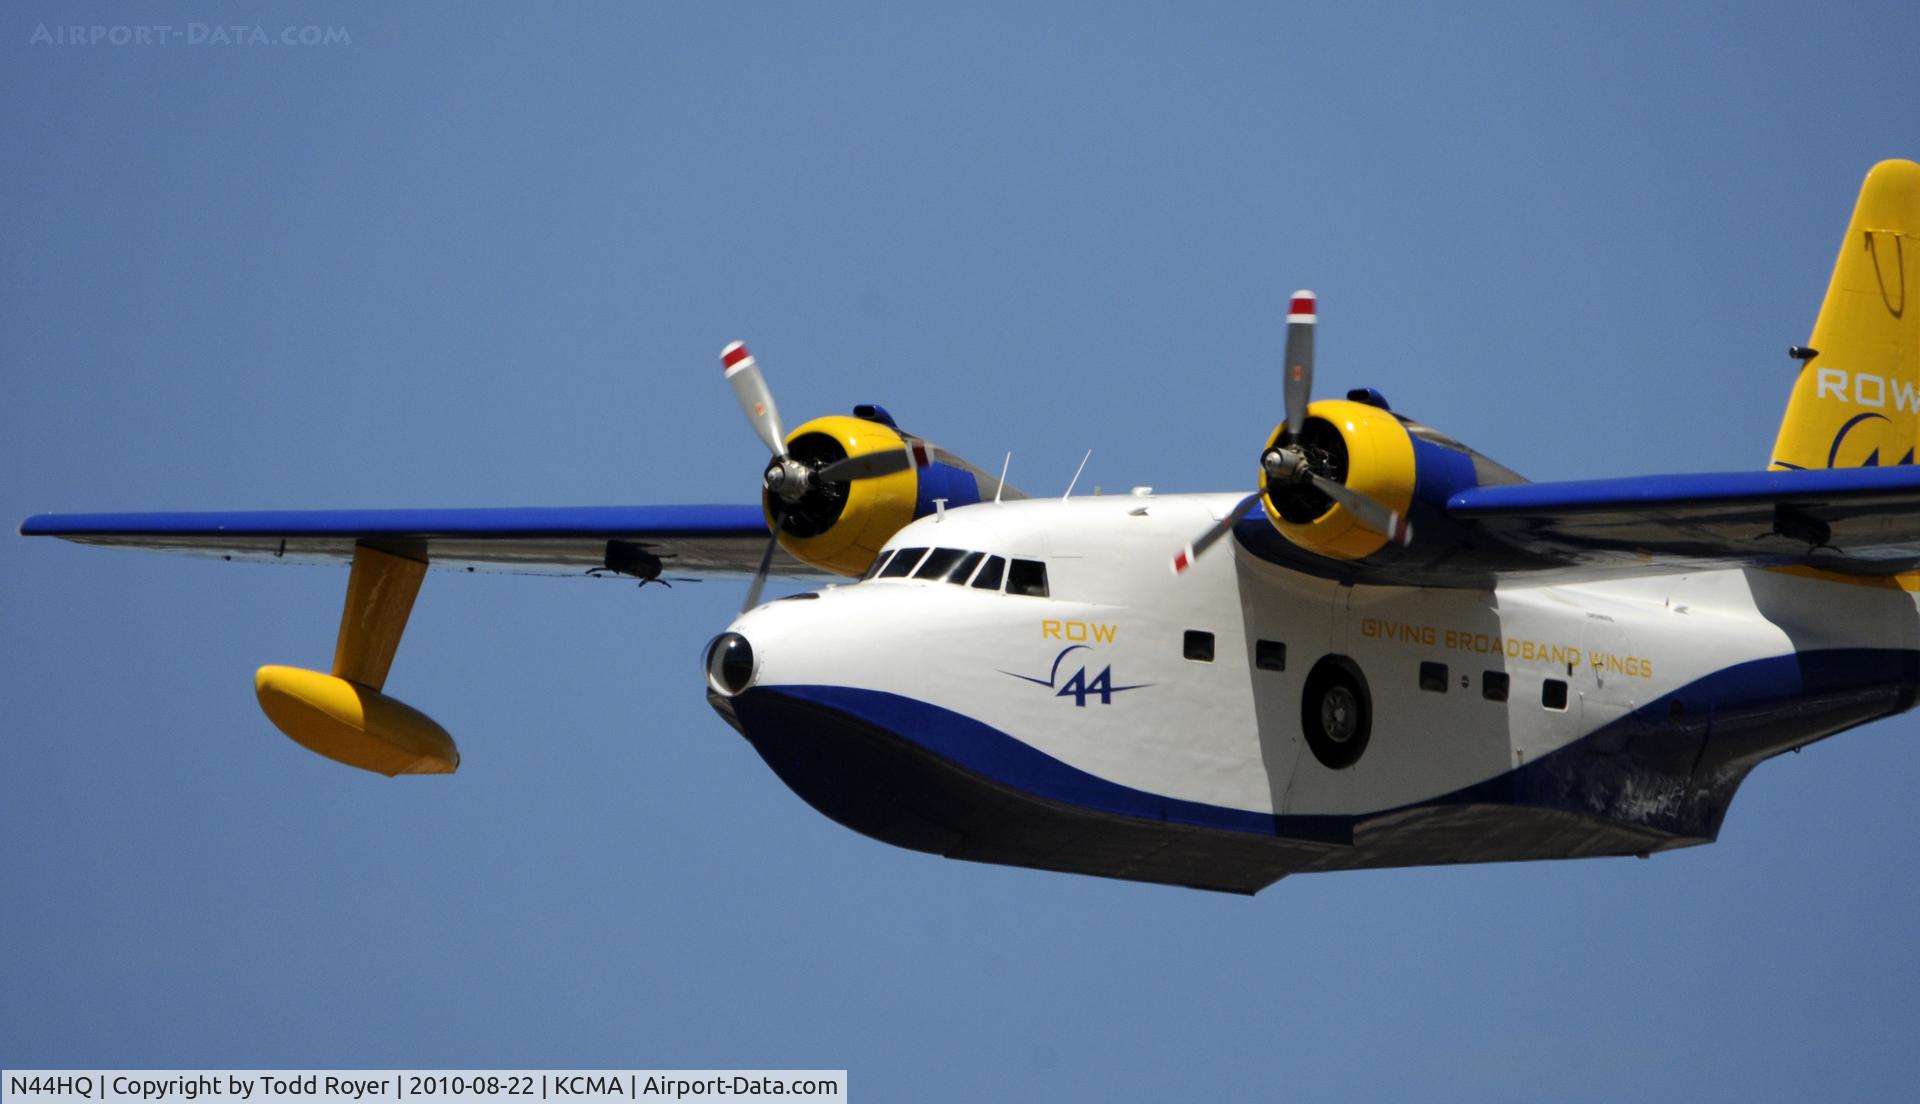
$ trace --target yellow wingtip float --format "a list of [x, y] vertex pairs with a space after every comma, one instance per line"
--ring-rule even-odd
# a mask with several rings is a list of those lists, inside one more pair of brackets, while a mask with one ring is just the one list
[[256, 693], [263, 711], [280, 731], [309, 750], [342, 763], [384, 775], [454, 773], [460, 758], [451, 736], [433, 720], [404, 703], [342, 678], [300, 668], [270, 665], [259, 668], [255, 676]]
[[452, 737], [431, 718], [381, 692], [427, 566], [423, 562], [360, 544], [355, 549], [331, 675], [291, 666], [268, 665], [257, 669], [255, 690], [263, 712], [282, 733], [313, 752], [345, 764], [384, 775], [454, 773], [461, 759]]

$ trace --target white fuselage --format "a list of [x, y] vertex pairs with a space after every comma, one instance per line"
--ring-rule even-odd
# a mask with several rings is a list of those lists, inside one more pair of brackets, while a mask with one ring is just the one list
[[[838, 688], [929, 708], [926, 717], [967, 719], [1045, 756], [1034, 760], [1018, 748], [979, 749], [984, 733], [961, 723], [928, 746], [971, 770], [1050, 799], [1126, 816], [1156, 815], [1136, 794], [1166, 801], [1157, 814], [1169, 822], [1228, 829], [1278, 818], [1363, 819], [1483, 788], [1598, 732], [1624, 733], [1657, 750], [1666, 730], [1702, 746], [1718, 712], [1767, 699], [1765, 683], [1801, 652], [1914, 653], [1915, 607], [1905, 592], [1762, 571], [1715, 571], [1567, 585], [1500, 585], [1490, 590], [1341, 585], [1268, 563], [1228, 540], [1178, 578], [1168, 568], [1172, 552], [1235, 504], [1236, 495], [1131, 496], [983, 503], [916, 520], [889, 541], [889, 548], [952, 548], [1045, 562], [1050, 594], [1043, 598], [910, 578], [876, 578], [754, 608], [730, 627], [753, 644], [755, 689]], [[1363, 673], [1371, 701], [1371, 737], [1358, 761], [1335, 770], [1316, 759], [1303, 735], [1302, 697], [1308, 674], [1324, 656], [1343, 656]], [[1644, 826], [1678, 816], [1691, 788], [1684, 770], [1648, 773], [1617, 755], [1620, 777], [1558, 806]], [[1702, 842], [1712, 831], [1685, 830], [1648, 847]], [[1211, 659], [1191, 657], [1189, 634], [1211, 634]]]

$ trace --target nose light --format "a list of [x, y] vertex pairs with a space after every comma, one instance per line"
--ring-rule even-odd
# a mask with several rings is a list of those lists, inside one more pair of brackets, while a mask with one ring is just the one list
[[754, 660], [752, 648], [745, 637], [737, 633], [729, 632], [716, 637], [708, 646], [706, 659], [707, 679], [710, 686], [715, 692], [727, 697], [735, 696], [746, 689], [754, 674]]

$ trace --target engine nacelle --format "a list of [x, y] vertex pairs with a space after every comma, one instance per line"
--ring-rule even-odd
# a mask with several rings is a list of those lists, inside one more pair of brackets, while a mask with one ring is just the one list
[[[763, 506], [770, 528], [774, 523], [776, 505], [781, 511], [779, 542], [792, 555], [812, 566], [848, 576], [859, 576], [867, 570], [887, 540], [912, 520], [935, 511], [937, 499], [952, 508], [976, 503], [994, 495], [997, 481], [878, 420], [854, 416], [835, 415], [814, 419], [791, 431], [785, 442], [790, 457], [815, 470], [841, 459], [917, 446], [915, 463], [903, 471], [841, 483], [821, 483], [812, 487], [795, 503], [780, 502], [771, 491], [763, 491]], [[1006, 497], [1018, 497], [1009, 487]]]
[[[1389, 537], [1362, 523], [1353, 513], [1310, 484], [1270, 479], [1263, 468], [1260, 479], [1262, 505], [1273, 527], [1293, 545], [1327, 559], [1351, 561], [1369, 559], [1424, 561], [1461, 552], [1455, 527], [1445, 520], [1445, 502], [1458, 491], [1484, 484], [1523, 482], [1522, 478], [1445, 435], [1399, 417], [1381, 405], [1348, 399], [1311, 403], [1298, 445], [1318, 458], [1317, 471], [1414, 522], [1412, 548], [1389, 547]], [[1269, 436], [1267, 450], [1286, 442], [1284, 422]]]

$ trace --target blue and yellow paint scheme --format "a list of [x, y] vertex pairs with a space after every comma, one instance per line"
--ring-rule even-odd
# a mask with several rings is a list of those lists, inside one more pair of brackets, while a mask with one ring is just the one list
[[[917, 456], [911, 467], [883, 476], [861, 479], [844, 484], [844, 498], [823, 496], [818, 504], [803, 499], [796, 517], [779, 527], [779, 544], [802, 563], [843, 576], [863, 575], [887, 539], [914, 519], [933, 513], [939, 503], [950, 509], [977, 503], [990, 493], [976, 470], [952, 462], [945, 454], [878, 418], [832, 415], [806, 422], [791, 432], [785, 441], [790, 455], [820, 462], [905, 449]], [[771, 492], [763, 492], [762, 510], [768, 527], [775, 527], [776, 507], [784, 515], [796, 511], [779, 503]]]
[[[903, 447], [921, 450], [908, 470], [853, 483], [782, 538], [774, 572], [817, 579], [861, 573], [885, 547], [944, 548], [944, 563], [980, 564], [978, 577], [881, 578], [747, 611], [722, 634], [743, 649], [736, 680], [709, 683], [713, 703], [799, 795], [833, 818], [898, 845], [969, 859], [1246, 892], [1294, 871], [1649, 852], [1711, 841], [1744, 774], [1763, 759], [1912, 706], [1920, 695], [1920, 610], [1901, 584], [1920, 564], [1920, 467], [1907, 462], [1920, 432], [1920, 313], [1906, 299], [1920, 279], [1920, 165], [1895, 161], [1868, 176], [1768, 470], [1533, 484], [1362, 392], [1308, 411], [1347, 486], [1414, 520], [1414, 541], [1393, 546], [1330, 503], [1300, 496], [1239, 522], [1227, 549], [1174, 578], [1165, 556], [1209, 523], [1246, 508], [1245, 494], [1099, 497], [990, 504], [992, 481], [896, 429], [882, 412], [806, 423], [785, 444], [822, 462]], [[452, 771], [460, 755], [443, 728], [383, 692], [420, 581], [428, 567], [562, 573], [752, 572], [761, 559], [773, 510], [740, 506], [55, 515], [27, 518], [22, 534], [220, 557], [352, 563], [331, 673], [263, 666], [254, 679], [263, 711], [290, 738], [334, 760], [383, 774]], [[1365, 752], [1330, 762], [1311, 743], [1329, 708], [1373, 712]], [[1333, 668], [1368, 680], [1338, 703], [1315, 674]]]
[[[1343, 446], [1341, 460], [1345, 486], [1405, 517], [1414, 498], [1417, 468], [1412, 440], [1405, 428], [1388, 410], [1353, 400], [1322, 400], [1308, 406], [1309, 435], [1316, 421], [1336, 432]], [[1316, 554], [1340, 561], [1362, 560], [1388, 545], [1388, 536], [1367, 527], [1345, 507], [1327, 500], [1329, 509], [1307, 520], [1289, 519], [1278, 506], [1265, 469], [1259, 475], [1262, 507], [1272, 525], [1291, 542]], [[1283, 422], [1269, 435], [1266, 450], [1283, 444], [1288, 434]]]

